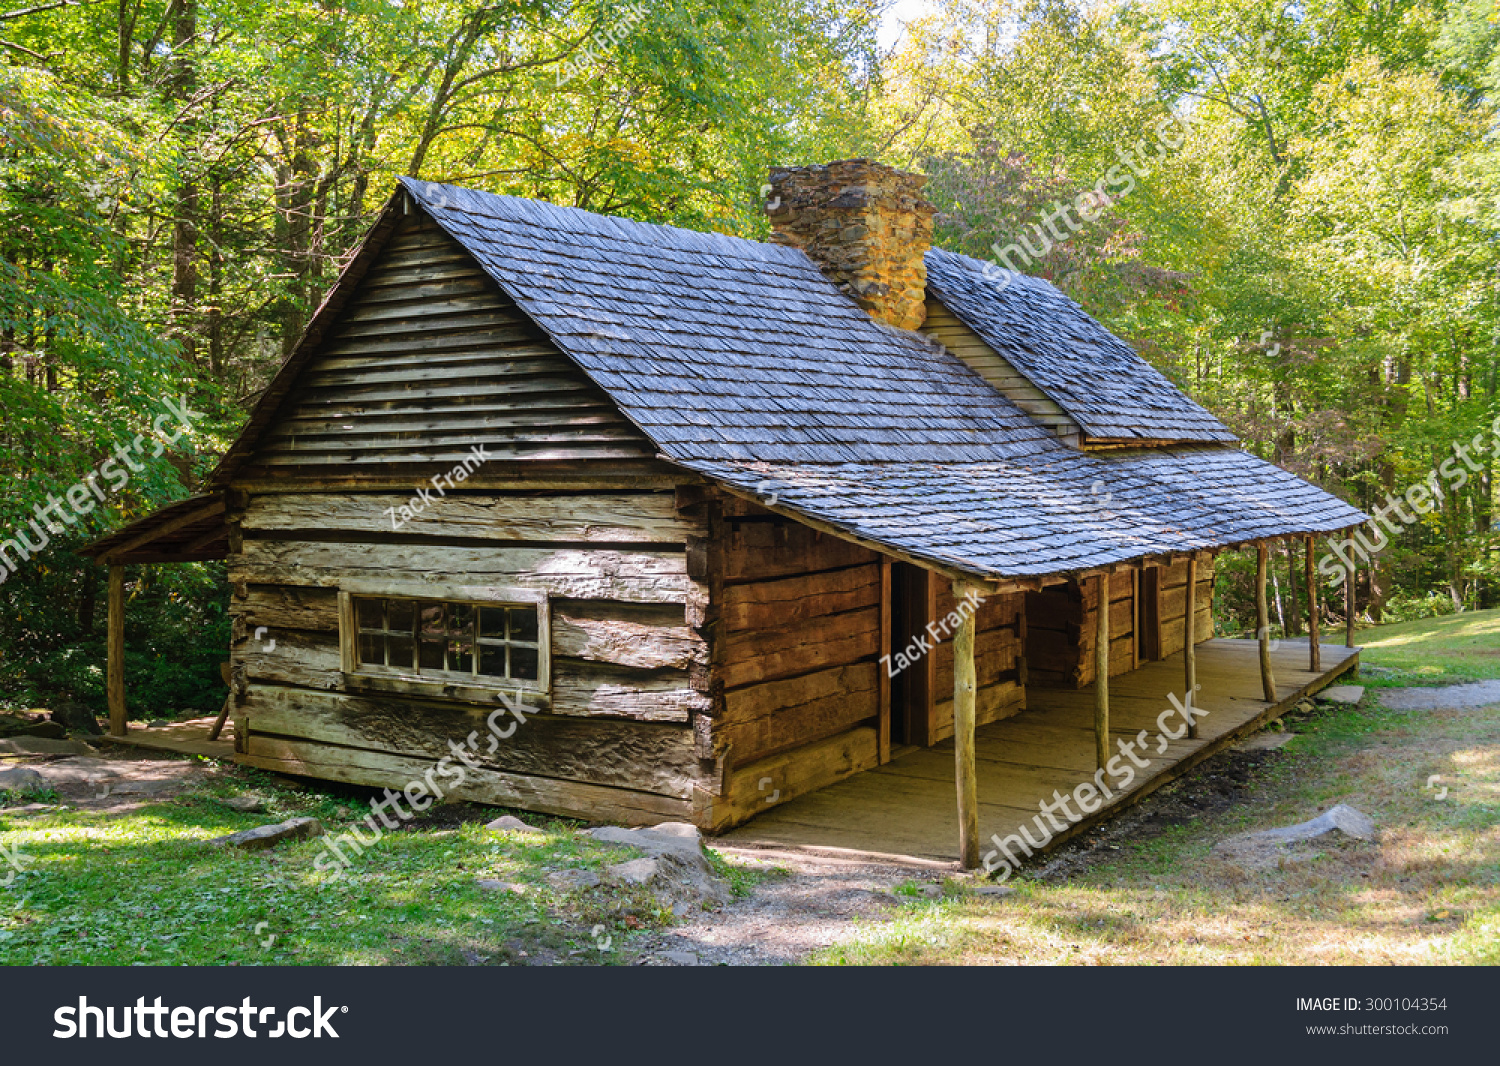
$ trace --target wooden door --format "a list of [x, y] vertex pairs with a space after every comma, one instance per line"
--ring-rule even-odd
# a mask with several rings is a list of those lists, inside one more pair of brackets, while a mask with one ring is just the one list
[[1161, 567], [1147, 566], [1140, 571], [1137, 611], [1138, 654], [1140, 662], [1156, 661], [1162, 658], [1161, 609], [1161, 583], [1162, 571]]

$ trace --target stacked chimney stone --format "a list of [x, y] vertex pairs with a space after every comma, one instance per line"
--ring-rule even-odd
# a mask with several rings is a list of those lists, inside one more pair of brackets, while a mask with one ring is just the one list
[[917, 330], [925, 321], [926, 272], [923, 258], [931, 243], [934, 207], [921, 196], [926, 178], [865, 159], [855, 159], [820, 165], [771, 169], [767, 210], [774, 229], [773, 241], [803, 249], [822, 271], [874, 318], [900, 329]]

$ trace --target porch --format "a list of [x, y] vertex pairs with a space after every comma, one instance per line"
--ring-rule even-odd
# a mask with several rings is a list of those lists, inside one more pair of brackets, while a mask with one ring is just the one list
[[[1145, 730], [1151, 740], [1138, 758], [1149, 761], [1125, 790], [1117, 790], [1098, 809], [1074, 822], [1052, 836], [1044, 847], [1051, 848], [1112, 817], [1244, 735], [1250, 733], [1357, 666], [1359, 649], [1321, 643], [1321, 673], [1310, 671], [1307, 641], [1286, 641], [1270, 653], [1276, 681], [1276, 702], [1264, 700], [1258, 641], [1215, 638], [1196, 645], [1198, 692], [1193, 705], [1208, 715], [1200, 719], [1197, 738], [1162, 739], [1166, 749], [1158, 753], [1158, 717], [1172, 707], [1168, 694], [1184, 692], [1182, 652], [1108, 679], [1111, 751]], [[948, 864], [960, 860], [959, 818], [955, 796], [955, 744], [951, 738], [933, 746], [892, 751], [890, 762], [771, 809], [718, 839], [727, 845], [861, 853], [920, 864]], [[993, 851], [992, 833], [1006, 838], [1025, 823], [1035, 837], [1039, 804], [1093, 779], [1096, 772], [1095, 695], [1092, 685], [1077, 690], [1029, 687], [1027, 710], [974, 731], [980, 853]], [[1183, 725], [1175, 712], [1166, 721], [1169, 733]]]

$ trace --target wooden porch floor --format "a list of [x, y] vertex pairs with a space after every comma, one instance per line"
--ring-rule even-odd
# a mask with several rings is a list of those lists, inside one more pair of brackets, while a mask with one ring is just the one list
[[210, 742], [207, 738], [217, 716], [210, 716], [152, 728], [140, 723], [128, 723], [128, 730], [125, 736], [106, 736], [97, 739], [101, 742], [118, 744], [147, 749], [185, 754], [194, 754], [223, 759], [233, 759], [233, 723], [227, 721], [220, 740]]
[[[1323, 673], [1309, 672], [1307, 643], [1287, 641], [1272, 653], [1278, 699], [1274, 705], [1263, 700], [1256, 641], [1216, 639], [1201, 643], [1197, 650], [1198, 708], [1209, 713], [1199, 721], [1199, 738], [1168, 741], [1165, 751], [1157, 754], [1157, 716], [1169, 708], [1168, 693], [1183, 694], [1182, 653], [1110, 679], [1111, 736], [1126, 741], [1145, 729], [1152, 740], [1141, 758], [1151, 760], [1127, 790], [1051, 840], [1050, 848], [1115, 815], [1243, 735], [1280, 715], [1290, 706], [1358, 665], [1358, 650], [1325, 643], [1322, 648]], [[825, 853], [856, 852], [925, 865], [957, 863], [958, 829], [953, 743], [951, 739], [927, 749], [907, 749], [882, 766], [778, 806], [718, 838], [725, 845], [805, 850]], [[991, 833], [1006, 837], [1039, 813], [1038, 803], [1092, 778], [1095, 772], [1093, 686], [1081, 690], [1029, 689], [1028, 710], [975, 731], [981, 855], [992, 849]], [[1167, 724], [1174, 730], [1182, 724], [1175, 713]]]

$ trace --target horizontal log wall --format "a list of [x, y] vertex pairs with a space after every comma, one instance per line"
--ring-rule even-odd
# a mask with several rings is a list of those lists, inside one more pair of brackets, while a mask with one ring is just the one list
[[[1081, 583], [1074, 581], [1027, 594], [1027, 658], [1030, 683], [1055, 687], [1082, 688], [1094, 683], [1094, 660], [1096, 595], [1094, 578]], [[1142, 611], [1137, 595], [1149, 595], [1150, 580], [1127, 569], [1110, 575], [1110, 673], [1112, 677], [1135, 669], [1144, 660], [1139, 651], [1152, 643], [1136, 630], [1143, 616], [1149, 618], [1151, 611]], [[1160, 659], [1183, 650], [1187, 563], [1183, 562], [1158, 569], [1157, 620]], [[1199, 642], [1212, 638], [1213, 564], [1201, 563], [1199, 569], [1196, 633]]]
[[400, 788], [474, 731], [487, 742], [486, 718], [497, 706], [414, 693], [395, 695], [342, 674], [338, 589], [351, 580], [371, 588], [475, 588], [515, 587], [549, 594], [552, 692], [525, 700], [540, 709], [490, 752], [482, 742], [467, 773], [473, 797], [558, 814], [632, 822], [693, 818], [695, 789], [705, 772], [695, 745], [695, 718], [709, 709], [708, 643], [689, 618], [702, 615], [708, 589], [689, 573], [687, 545], [707, 533], [704, 524], [677, 511], [674, 493], [618, 491], [572, 494], [450, 495], [393, 533], [386, 510], [404, 498], [383, 494], [253, 495], [236, 518], [241, 550], [231, 558], [234, 672], [241, 693], [236, 716], [248, 727], [243, 761], [270, 769]]
[[[976, 725], [983, 725], [1025, 710], [1025, 691], [1019, 680], [1018, 659], [1021, 653], [1019, 615], [1024, 603], [1024, 592], [987, 597], [975, 613]], [[953, 736], [954, 653], [953, 649], [954, 629], [943, 620], [956, 608], [950, 581], [939, 583], [937, 602], [937, 621], [943, 637], [932, 653], [936, 656], [935, 706], [929, 742], [934, 743]]]
[[[1187, 562], [1182, 562], [1162, 569], [1160, 579], [1161, 644], [1163, 657], [1182, 651], [1184, 645], [1187, 572]], [[1200, 562], [1198, 568], [1198, 584], [1195, 600], [1196, 609], [1195, 636], [1198, 643], [1214, 637], [1212, 606], [1214, 587], [1214, 563], [1210, 560]]]
[[877, 764], [876, 725], [880, 707], [881, 572], [878, 554], [734, 499], [720, 502], [710, 552], [716, 603], [712, 613], [715, 706], [705, 746], [724, 758], [727, 768], [722, 792], [707, 799], [705, 820], [713, 829], [727, 828], [777, 804]]

